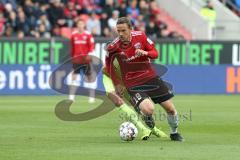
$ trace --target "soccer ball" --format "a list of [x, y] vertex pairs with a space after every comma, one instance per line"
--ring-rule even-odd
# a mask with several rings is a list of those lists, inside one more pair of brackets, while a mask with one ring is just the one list
[[135, 139], [133, 138], [136, 138], [138, 134], [138, 130], [134, 124], [130, 122], [125, 122], [121, 124], [119, 130], [119, 132], [121, 140], [126, 141], [131, 141]]

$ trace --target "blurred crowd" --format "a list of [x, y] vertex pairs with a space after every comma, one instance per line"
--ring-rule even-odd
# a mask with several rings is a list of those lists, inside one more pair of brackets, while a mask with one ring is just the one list
[[156, 38], [183, 38], [175, 32], [168, 32], [168, 27], [166, 23], [160, 20], [160, 11], [157, 3], [153, 0], [0, 0], [0, 36], [15, 37], [21, 38], [26, 37], [43, 37], [48, 38], [53, 37], [58, 37], [62, 36], [62, 28], [74, 28], [78, 18], [83, 18], [86, 22], [86, 28], [95, 36], [112, 37], [116, 34], [115, 25], [118, 17], [126, 16], [131, 18], [136, 30], [140, 30], [146, 32], [149, 37]]

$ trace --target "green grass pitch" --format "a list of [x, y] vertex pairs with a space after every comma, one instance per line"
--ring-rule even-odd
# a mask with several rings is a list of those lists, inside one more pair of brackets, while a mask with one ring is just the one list
[[[117, 109], [99, 118], [93, 120], [82, 122], [69, 122], [63, 121], [57, 118], [54, 113], [55, 104], [67, 96], [0, 96], [0, 160], [102, 160], [123, 160], [134, 159], [138, 160], [142, 159], [147, 160], [224, 160], [238, 160], [240, 156], [240, 95], [218, 96], [207, 95], [203, 96], [178, 95], [173, 99], [181, 116], [180, 121], [180, 130], [186, 140], [182, 143], [166, 140], [162, 140], [153, 136], [147, 141], [142, 141], [138, 138], [131, 142], [122, 142], [119, 137], [118, 128], [122, 121], [118, 114]], [[77, 113], [93, 109], [100, 101], [95, 104], [88, 104], [86, 97], [77, 97], [77, 100], [71, 108], [72, 112]], [[162, 127], [164, 131], [169, 132], [167, 123], [163, 116], [160, 116], [160, 107], [156, 106], [156, 113], [157, 125]]]

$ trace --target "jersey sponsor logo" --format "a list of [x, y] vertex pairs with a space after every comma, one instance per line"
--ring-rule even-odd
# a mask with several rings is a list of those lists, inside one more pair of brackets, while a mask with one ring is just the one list
[[83, 39], [86, 40], [87, 38], [87, 36], [83, 36]]
[[87, 41], [79, 40], [78, 40], [73, 43], [77, 44], [87, 44]]
[[141, 43], [139, 42], [134, 45], [135, 49], [140, 49], [141, 47]]

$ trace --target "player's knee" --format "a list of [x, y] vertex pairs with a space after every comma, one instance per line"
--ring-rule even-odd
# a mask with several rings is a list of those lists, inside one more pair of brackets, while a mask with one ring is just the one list
[[168, 114], [173, 115], [177, 114], [177, 112], [174, 105], [173, 104], [169, 99], [168, 101], [162, 102], [161, 105], [166, 111]]
[[123, 104], [124, 104], [123, 98], [122, 100], [117, 94], [113, 93], [109, 93], [108, 96], [109, 99], [113, 102], [116, 107], [118, 107], [122, 105]]
[[116, 107], [121, 107], [119, 106], [123, 105], [124, 101], [123, 103], [123, 100], [117, 99], [112, 101]]
[[112, 101], [116, 107], [119, 107], [124, 104], [124, 101], [122, 100], [117, 99], [113, 101]]
[[177, 113], [175, 109], [171, 109], [166, 112], [171, 115], [175, 115]]
[[154, 111], [154, 106], [151, 100], [147, 99], [146, 99], [142, 101], [139, 106], [142, 112], [146, 115], [152, 115]]
[[117, 107], [121, 107], [119, 106], [123, 105], [123, 102], [121, 101], [119, 101], [115, 103], [116, 108]]
[[167, 114], [173, 115], [177, 114], [177, 112], [175, 108], [176, 107], [170, 107], [166, 108], [166, 110]]

